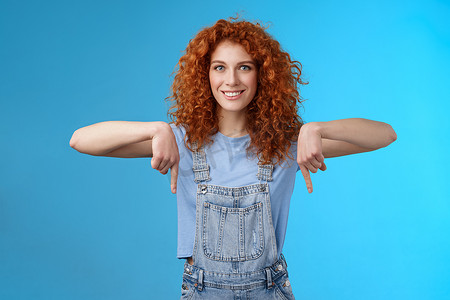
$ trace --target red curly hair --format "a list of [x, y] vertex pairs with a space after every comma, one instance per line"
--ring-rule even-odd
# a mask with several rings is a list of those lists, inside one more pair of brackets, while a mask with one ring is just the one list
[[282, 50], [280, 44], [270, 36], [260, 24], [230, 18], [229, 21], [221, 19], [212, 26], [201, 30], [189, 43], [184, 54], [178, 62], [172, 87], [172, 95], [166, 99], [174, 101], [168, 113], [171, 120], [177, 125], [182, 125], [186, 130], [185, 144], [191, 151], [194, 141], [199, 147], [212, 142], [211, 136], [218, 132], [217, 103], [214, 98], [210, 87], [209, 74], [211, 55], [219, 43], [226, 40], [242, 45], [256, 63], [258, 71], [257, 91], [254, 98], [247, 107], [246, 120], [246, 128], [251, 140], [247, 152], [256, 154], [261, 164], [274, 163], [280, 163], [288, 158], [293, 159], [289, 153], [290, 144], [295, 141], [303, 122], [297, 112], [301, 99], [298, 89], [298, 84], [307, 84], [301, 80], [301, 63], [291, 60], [290, 55]]

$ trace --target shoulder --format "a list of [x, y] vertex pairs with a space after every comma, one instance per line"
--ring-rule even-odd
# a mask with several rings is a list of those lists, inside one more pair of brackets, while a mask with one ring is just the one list
[[297, 140], [293, 141], [292, 141], [290, 145], [289, 152], [290, 158], [288, 157], [286, 157], [287, 162], [289, 166], [295, 165], [296, 167], [295, 166], [296, 171], [300, 170], [300, 169], [297, 163], [297, 154], [298, 144]]
[[186, 134], [186, 130], [185, 129], [182, 125], [178, 125], [178, 126], [173, 123], [169, 123], [170, 126], [174, 134], [178, 145], [179, 145], [182, 143], [184, 143], [184, 139]]

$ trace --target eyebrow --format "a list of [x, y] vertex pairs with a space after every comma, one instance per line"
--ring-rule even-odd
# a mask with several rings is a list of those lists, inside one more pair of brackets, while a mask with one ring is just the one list
[[[251, 61], [242, 61], [237, 63], [238, 65], [243, 64], [251, 64], [256, 65], [255, 62]], [[212, 64], [216, 63], [227, 64], [224, 61], [216, 60], [215, 60], [210, 63]]]

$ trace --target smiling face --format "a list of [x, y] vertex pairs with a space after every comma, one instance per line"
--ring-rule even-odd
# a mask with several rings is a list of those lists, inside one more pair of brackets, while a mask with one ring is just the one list
[[209, 77], [212, 93], [219, 105], [218, 115], [225, 116], [229, 113], [238, 113], [244, 115], [247, 105], [251, 102], [255, 95], [257, 90], [257, 68], [255, 62], [242, 46], [239, 44], [228, 41], [223, 41], [215, 49], [211, 56], [211, 63], [209, 71]]

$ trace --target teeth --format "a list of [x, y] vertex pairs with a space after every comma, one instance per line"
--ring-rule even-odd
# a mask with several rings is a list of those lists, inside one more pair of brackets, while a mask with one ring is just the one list
[[230, 97], [239, 95], [241, 92], [224, 92], [225, 95]]

